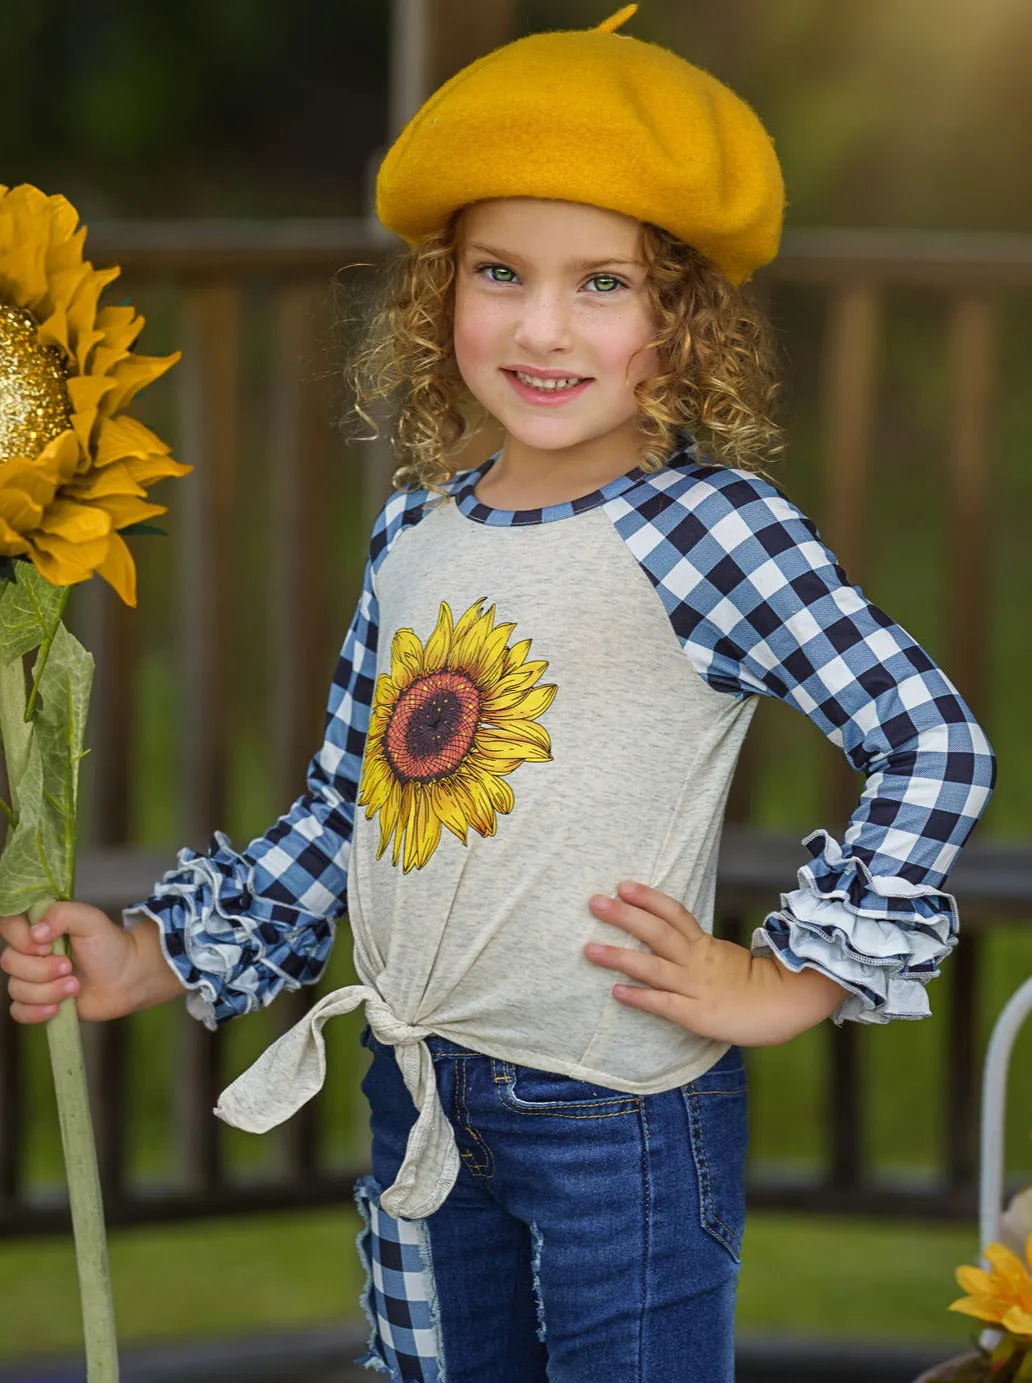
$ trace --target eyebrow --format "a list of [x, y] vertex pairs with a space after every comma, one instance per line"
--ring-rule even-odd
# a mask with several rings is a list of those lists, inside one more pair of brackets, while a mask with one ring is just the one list
[[[621, 265], [639, 268], [646, 267], [640, 260], [623, 258], [614, 256], [584, 261], [569, 261], [565, 267], [582, 271], [613, 265]], [[470, 242], [465, 248], [470, 251], [478, 251], [492, 256], [503, 261], [511, 261], [519, 264], [522, 257], [512, 252], [505, 252], [477, 242]]]

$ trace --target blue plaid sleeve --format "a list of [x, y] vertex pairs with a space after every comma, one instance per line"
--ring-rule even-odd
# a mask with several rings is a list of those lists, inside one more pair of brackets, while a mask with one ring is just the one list
[[205, 855], [183, 848], [173, 869], [156, 886], [151, 897], [125, 911], [130, 924], [134, 914], [148, 916], [161, 927], [163, 952], [188, 992], [188, 1009], [210, 1027], [268, 1004], [283, 988], [294, 989], [319, 979], [333, 943], [336, 919], [345, 911], [348, 863], [357, 793], [374, 686], [378, 628], [375, 573], [397, 536], [424, 514], [426, 491], [393, 494], [376, 521], [360, 599], [336, 664], [329, 693], [323, 743], [309, 764], [305, 791], [265, 834], [237, 854], [225, 834], [216, 831]]
[[710, 687], [737, 697], [758, 694], [779, 698], [804, 713], [866, 778], [841, 845], [822, 829], [803, 839], [813, 859], [798, 871], [798, 885], [754, 934], [753, 951], [774, 955], [790, 969], [817, 968], [849, 991], [834, 1018], [874, 1022], [925, 1016], [930, 1011], [924, 987], [957, 940], [956, 899], [941, 890], [959, 851], [984, 810], [995, 782], [995, 757], [986, 736], [956, 688], [912, 637], [851, 584], [811, 521], [774, 486], [743, 470], [691, 462], [644, 477], [638, 486], [606, 504], [612, 521], [656, 589], [687, 656]]

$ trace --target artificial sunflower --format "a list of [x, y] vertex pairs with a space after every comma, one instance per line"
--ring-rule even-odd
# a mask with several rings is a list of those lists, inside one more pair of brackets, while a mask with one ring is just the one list
[[988, 1270], [964, 1265], [956, 1269], [957, 1283], [969, 1294], [952, 1303], [949, 1309], [967, 1314], [1001, 1327], [1023, 1344], [1032, 1344], [1032, 1277], [1029, 1270], [1032, 1265], [1032, 1234], [1025, 1247], [1027, 1267], [1016, 1254], [1001, 1243], [989, 1243], [984, 1252]]
[[9, 189], [0, 185], [0, 556], [26, 558], [52, 586], [71, 586], [98, 574], [112, 585], [126, 603], [135, 606], [135, 565], [120, 531], [165, 512], [165, 507], [147, 501], [147, 486], [165, 477], [186, 475], [192, 468], [172, 460], [169, 447], [139, 421], [121, 414], [139, 390], [163, 374], [179, 357], [179, 352], [163, 357], [139, 356], [131, 348], [145, 322], [130, 306], [99, 307], [99, 295], [120, 269], [97, 270], [82, 257], [85, 228], [77, 229], [78, 214], [66, 199], [25, 184]]
[[465, 844], [470, 826], [483, 837], [496, 833], [496, 815], [511, 812], [515, 796], [505, 777], [525, 762], [546, 762], [552, 760], [549, 734], [536, 720], [550, 707], [558, 688], [554, 685], [536, 685], [548, 666], [547, 661], [528, 661], [530, 639], [508, 645], [515, 623], [494, 624], [495, 606], [482, 612], [482, 596], [454, 624], [450, 606], [442, 601], [436, 626], [424, 646], [411, 629], [398, 629], [392, 641], [390, 672], [378, 677], [368, 733], [358, 804], [366, 806], [367, 820], [380, 813], [379, 859], [393, 838], [393, 864], [403, 860], [403, 872], [423, 867], [435, 853], [443, 825]]

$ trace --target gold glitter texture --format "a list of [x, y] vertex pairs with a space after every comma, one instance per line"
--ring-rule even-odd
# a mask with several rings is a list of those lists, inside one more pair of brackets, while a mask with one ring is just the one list
[[82, 257], [85, 233], [70, 202], [25, 184], [12, 188], [0, 186], [0, 555], [24, 557], [54, 586], [72, 586], [96, 574], [111, 584], [127, 604], [135, 604], [135, 564], [120, 530], [165, 512], [165, 506], [150, 503], [147, 487], [166, 477], [185, 475], [191, 468], [172, 460], [169, 446], [124, 410], [140, 390], [165, 372], [179, 356], [147, 357], [132, 349], [145, 321], [130, 306], [100, 306], [101, 291], [120, 273], [117, 267], [99, 270]]
[[27, 310], [0, 305], [0, 463], [19, 457], [34, 457], [71, 425], [71, 405], [66, 384], [68, 372], [60, 348], [40, 344], [38, 325]]

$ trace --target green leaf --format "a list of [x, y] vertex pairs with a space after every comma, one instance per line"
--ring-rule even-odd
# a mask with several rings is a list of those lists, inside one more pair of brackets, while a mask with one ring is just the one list
[[158, 526], [144, 522], [140, 522], [128, 525], [119, 531], [122, 536], [132, 536], [146, 534], [152, 534], [156, 535], [167, 536], [167, 531]]
[[30, 562], [18, 561], [15, 565], [15, 579], [3, 585], [0, 595], [0, 661], [9, 662], [38, 647], [44, 640], [60, 616], [65, 588], [52, 585], [41, 576]]
[[15, 564], [13, 558], [6, 556], [0, 557], [0, 583], [10, 582], [15, 580]]
[[23, 913], [42, 896], [68, 896], [70, 879], [58, 878], [65, 853], [63, 839], [56, 829], [55, 814], [47, 810], [44, 794], [44, 773], [38, 740], [34, 734], [30, 742], [25, 770], [18, 786], [19, 819], [16, 829], [9, 833], [0, 860], [0, 914]]
[[39, 744], [42, 761], [44, 800], [67, 839], [70, 875], [77, 799], [79, 764], [84, 754], [83, 744], [94, 666], [94, 659], [62, 623], [57, 627], [39, 683], [40, 705], [34, 718], [34, 732]]
[[17, 826], [10, 832], [0, 860], [0, 914], [24, 912], [42, 896], [68, 897], [72, 894], [78, 779], [94, 663], [91, 656], [60, 622], [53, 634], [45, 666], [39, 676], [39, 698], [31, 724], [23, 769], [13, 786], [17, 811]]

